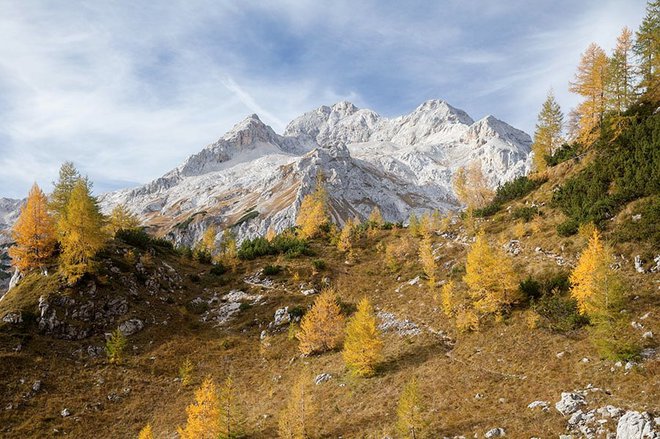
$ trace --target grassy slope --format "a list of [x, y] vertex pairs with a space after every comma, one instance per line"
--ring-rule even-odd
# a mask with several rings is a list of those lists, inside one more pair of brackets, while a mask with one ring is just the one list
[[[129, 338], [128, 360], [121, 366], [109, 366], [103, 358], [78, 358], [71, 353], [91, 345], [103, 345], [102, 335], [78, 342], [55, 340], [39, 335], [32, 326], [20, 331], [0, 327], [0, 429], [0, 436], [10, 438], [59, 436], [84, 437], [134, 437], [144, 424], [151, 422], [158, 437], [172, 437], [177, 425], [185, 422], [185, 406], [192, 401], [194, 388], [208, 374], [220, 382], [230, 369], [235, 376], [252, 437], [275, 438], [278, 414], [286, 399], [292, 382], [303, 370], [311, 376], [324, 372], [334, 375], [332, 380], [313, 388], [316, 411], [316, 437], [380, 437], [394, 433], [398, 395], [405, 381], [416, 375], [428, 401], [429, 432], [434, 436], [482, 433], [495, 426], [506, 428], [509, 437], [555, 436], [565, 431], [566, 421], [554, 409], [546, 413], [525, 408], [534, 400], [558, 401], [561, 392], [585, 388], [589, 383], [612, 393], [595, 392], [588, 398], [592, 408], [606, 403], [659, 413], [658, 360], [624, 373], [623, 368], [611, 373], [612, 362], [599, 360], [583, 330], [567, 335], [527, 327], [521, 309], [501, 324], [488, 324], [479, 333], [457, 334], [425, 286], [405, 283], [422, 272], [414, 254], [398, 273], [388, 273], [376, 244], [394, 242], [407, 231], [382, 231], [360, 243], [355, 264], [347, 265], [339, 251], [320, 242], [313, 243], [317, 258], [327, 261], [328, 269], [314, 275], [311, 257], [291, 260], [270, 257], [241, 263], [237, 273], [226, 276], [223, 282], [208, 273], [209, 267], [168, 255], [163, 256], [185, 279], [184, 288], [167, 301], [140, 298], [131, 302], [130, 316], [149, 316], [145, 330]], [[386, 333], [385, 363], [376, 377], [357, 381], [345, 373], [340, 352], [302, 359], [286, 330], [270, 337], [268, 347], [263, 348], [258, 338], [279, 306], [309, 305], [314, 299], [300, 295], [299, 282], [292, 280], [296, 272], [302, 281], [330, 276], [344, 302], [354, 303], [367, 294], [377, 307], [435, 330], [441, 330], [457, 341], [453, 349], [441, 338], [425, 330], [422, 335], [401, 337], [394, 333]], [[513, 259], [522, 277], [560, 269], [553, 260], [534, 250], [538, 247], [561, 254], [572, 264], [585, 244], [581, 237], [557, 238], [554, 227], [564, 219], [545, 204], [539, 230], [522, 239], [522, 254]], [[643, 322], [647, 329], [660, 334], [657, 290], [658, 274], [635, 274], [631, 261], [635, 254], [653, 254], [653, 243], [621, 244], [615, 249], [629, 258], [622, 271], [632, 286], [627, 308], [631, 321], [651, 310], [651, 316]], [[185, 305], [193, 298], [235, 288], [265, 295], [266, 303], [245, 309], [226, 327], [213, 327], [187, 311]], [[46, 281], [54, 291], [51, 279], [13, 291], [0, 305], [0, 315], [17, 308], [33, 309]], [[241, 279], [269, 263], [284, 264], [286, 271], [274, 277], [279, 287], [268, 291], [246, 285]], [[527, 201], [548, 202], [555, 184], [576, 169], [571, 163], [552, 168], [549, 181], [537, 191], [513, 203], [514, 207]], [[455, 266], [459, 274], [467, 246], [436, 236], [435, 242], [441, 245], [439, 266]], [[492, 241], [513, 238], [513, 223], [506, 208], [483, 224]], [[196, 364], [194, 384], [185, 389], [174, 379], [185, 356]], [[125, 294], [111, 276], [99, 294]], [[43, 390], [32, 397], [24, 397], [35, 380], [43, 380]], [[70, 408], [71, 417], [61, 418], [60, 410]], [[186, 275], [201, 274], [200, 282], [194, 282]], [[114, 403], [107, 398], [113, 392], [121, 397]], [[23, 349], [16, 353], [13, 348], [20, 343]], [[168, 325], [151, 323], [168, 319]], [[8, 403], [18, 408], [6, 410]], [[441, 279], [451, 274], [444, 270]]]

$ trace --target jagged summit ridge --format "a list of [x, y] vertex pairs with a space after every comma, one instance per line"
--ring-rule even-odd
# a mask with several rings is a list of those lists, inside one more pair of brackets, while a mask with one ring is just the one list
[[179, 166], [153, 182], [137, 188], [102, 195], [102, 204], [107, 211], [119, 203], [125, 203], [149, 223], [178, 242], [193, 243], [210, 223], [222, 228], [232, 227], [241, 238], [263, 234], [270, 227], [281, 230], [292, 225], [303, 197], [313, 189], [317, 173], [321, 172], [326, 176], [333, 218], [340, 223], [353, 216], [366, 216], [374, 206], [378, 206], [388, 221], [404, 221], [412, 211], [435, 209], [445, 211], [459, 207], [452, 190], [452, 177], [457, 168], [478, 161], [493, 186], [527, 172], [531, 140], [528, 135], [491, 116], [475, 121], [465, 112], [441, 100], [428, 100], [408, 114], [394, 118], [386, 118], [369, 109], [361, 109], [347, 101], [317, 108], [291, 121], [281, 136], [254, 114], [246, 117], [219, 139], [191, 156]]

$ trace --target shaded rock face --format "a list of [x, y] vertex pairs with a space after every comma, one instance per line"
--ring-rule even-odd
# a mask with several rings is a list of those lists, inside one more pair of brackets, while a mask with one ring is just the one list
[[617, 439], [656, 439], [660, 438], [660, 431], [655, 429], [654, 425], [654, 421], [648, 413], [633, 411], [628, 411], [620, 418], [617, 425], [616, 436]]
[[427, 210], [449, 211], [458, 208], [452, 185], [453, 174], [458, 168], [475, 163], [480, 165], [490, 183], [494, 186], [528, 172], [531, 141], [528, 135], [491, 116], [475, 122], [469, 115], [443, 101], [431, 100], [421, 105], [410, 114], [392, 119], [385, 118], [370, 110], [360, 109], [348, 102], [341, 102], [331, 107], [324, 106], [305, 114], [291, 122], [282, 136], [276, 133], [255, 115], [249, 116], [217, 141], [190, 157], [180, 166], [154, 181], [138, 188], [101, 195], [102, 208], [107, 211], [121, 202], [177, 244], [190, 245], [196, 242], [210, 225], [232, 229], [240, 240], [265, 234], [270, 227], [279, 232], [293, 225], [302, 199], [314, 189], [317, 175], [323, 173], [330, 198], [330, 210], [334, 221], [341, 224], [350, 217], [365, 217], [378, 205], [386, 221], [405, 221], [411, 212], [420, 213]]

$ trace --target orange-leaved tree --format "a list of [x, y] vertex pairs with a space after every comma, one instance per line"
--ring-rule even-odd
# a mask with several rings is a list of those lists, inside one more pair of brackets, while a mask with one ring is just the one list
[[378, 363], [382, 360], [383, 340], [377, 327], [375, 314], [372, 306], [369, 300], [365, 297], [359, 302], [356, 313], [349, 319], [346, 329], [346, 337], [344, 343], [343, 358], [348, 368], [354, 375], [365, 377], [372, 376]]
[[20, 215], [13, 227], [12, 234], [16, 244], [8, 250], [14, 265], [21, 271], [26, 271], [43, 266], [52, 256], [55, 250], [56, 242], [54, 221], [48, 212], [47, 197], [35, 183], [31, 189], [26, 202], [21, 209]]
[[66, 206], [60, 217], [58, 224], [59, 237], [61, 248], [60, 269], [70, 283], [74, 283], [93, 268], [93, 259], [104, 246], [108, 238], [104, 230], [104, 219], [97, 204], [97, 200], [90, 194], [89, 185], [82, 179], [77, 181]]
[[296, 220], [296, 224], [300, 229], [300, 236], [303, 238], [313, 238], [319, 235], [323, 229], [330, 223], [330, 218], [328, 208], [328, 196], [327, 191], [324, 186], [322, 177], [319, 175], [317, 178], [317, 184], [315, 190], [303, 198]]
[[521, 298], [518, 286], [517, 277], [511, 260], [499, 246], [491, 248], [483, 232], [478, 234], [467, 255], [466, 268], [466, 274], [463, 279], [468, 287], [468, 292], [473, 301], [474, 308], [479, 312], [500, 314], [505, 306], [516, 302]]
[[221, 418], [220, 401], [217, 394], [216, 387], [211, 378], [207, 377], [203, 382], [200, 388], [195, 391], [195, 402], [190, 405], [186, 408], [187, 418], [186, 426], [177, 428], [180, 439], [216, 439], [220, 436], [221, 428]]
[[340, 346], [344, 337], [344, 326], [345, 320], [337, 303], [337, 298], [334, 290], [330, 288], [325, 288], [316, 299], [310, 311], [306, 313], [301, 321], [300, 330], [295, 336], [299, 341], [300, 351], [305, 355], [324, 352], [334, 349]]

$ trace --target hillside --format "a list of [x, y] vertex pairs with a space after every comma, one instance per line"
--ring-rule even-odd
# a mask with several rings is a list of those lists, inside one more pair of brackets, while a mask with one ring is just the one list
[[[416, 251], [421, 241], [404, 228], [380, 229], [364, 234], [354, 243], [351, 261], [325, 238], [310, 240], [310, 256], [266, 256], [240, 261], [235, 272], [218, 270], [179, 254], [163, 241], [115, 240], [100, 256], [101, 265], [96, 275], [84, 279], [74, 288], [67, 287], [55, 276], [30, 275], [0, 302], [0, 364], [0, 381], [8, 384], [0, 389], [0, 434], [6, 438], [63, 436], [84, 437], [92, 430], [99, 437], [135, 437], [144, 424], [152, 424], [156, 437], [175, 437], [176, 426], [185, 424], [185, 407], [193, 401], [193, 392], [206, 375], [221, 383], [230, 372], [236, 384], [249, 438], [276, 438], [278, 417], [298, 376], [308, 380], [315, 410], [311, 420], [314, 437], [396, 437], [397, 402], [402, 388], [413, 376], [417, 378], [426, 404], [424, 415], [428, 437], [481, 437], [494, 428], [504, 428], [507, 437], [556, 437], [565, 433], [580, 437], [603, 437], [623, 426], [646, 424], [649, 431], [660, 429], [652, 417], [660, 415], [657, 338], [660, 333], [657, 240], [626, 235], [630, 221], [654, 222], [654, 217], [638, 210], [658, 195], [638, 199], [622, 207], [604, 225], [605, 239], [613, 245], [617, 270], [626, 283], [625, 336], [640, 349], [629, 361], [601, 359], [566, 295], [567, 277], [587, 243], [584, 235], [557, 236], [557, 227], [567, 219], [552, 198], [558, 189], [586, 170], [593, 159], [570, 159], [550, 168], [539, 188], [501, 203], [496, 213], [478, 221], [492, 244], [505, 246], [521, 282], [530, 277], [540, 284], [498, 322], [487, 318], [476, 332], [457, 332], [454, 319], [444, 316], [439, 301], [428, 289]], [[377, 310], [385, 344], [384, 359], [373, 378], [358, 379], [346, 372], [340, 351], [301, 357], [288, 320], [306, 312], [325, 283], [336, 287], [345, 314], [351, 314], [360, 297], [369, 296]], [[472, 241], [467, 225], [455, 216], [452, 224], [431, 236], [440, 284], [451, 278], [460, 285], [465, 269], [466, 253]], [[104, 353], [105, 334], [119, 327], [128, 335], [128, 348], [122, 365], [109, 365]], [[194, 366], [192, 385], [181, 386], [179, 368], [188, 357]], [[389, 245], [399, 248], [394, 269], [387, 268], [385, 250]], [[266, 266], [282, 266], [280, 273], [263, 275]], [[526, 209], [535, 209], [530, 221], [518, 220]], [[538, 317], [531, 324], [531, 309]]]

